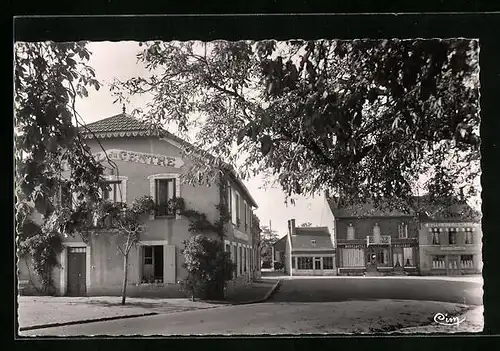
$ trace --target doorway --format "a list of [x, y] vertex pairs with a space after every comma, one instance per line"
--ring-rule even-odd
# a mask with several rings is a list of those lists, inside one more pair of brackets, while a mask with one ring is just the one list
[[67, 277], [67, 290], [66, 294], [69, 296], [86, 296], [86, 247], [70, 247], [68, 248]]
[[461, 275], [460, 264], [460, 256], [456, 255], [449, 255], [448, 258], [448, 264], [447, 275], [453, 276], [460, 275]]

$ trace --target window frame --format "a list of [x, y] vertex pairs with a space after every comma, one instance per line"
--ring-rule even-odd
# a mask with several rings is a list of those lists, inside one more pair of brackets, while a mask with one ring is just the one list
[[465, 231], [464, 240], [464, 244], [470, 245], [468, 244], [474, 244], [473, 233], [473, 231], [471, 230], [466, 229]]
[[[323, 270], [332, 270], [334, 269], [334, 265], [333, 258], [332, 256], [323, 256], [322, 258]], [[331, 266], [330, 264], [331, 262]], [[328, 268], [329, 267], [331, 268]]]
[[432, 245], [441, 245], [440, 236], [440, 230], [439, 232], [438, 228], [433, 228], [431, 232], [432, 236]]
[[[166, 203], [177, 198], [176, 195], [176, 178], [159, 178], [155, 180], [155, 206], [156, 204], [155, 212], [155, 216], [162, 217], [171, 217], [175, 216], [175, 213], [169, 213], [167, 208], [165, 213], [161, 212], [160, 214], [158, 206], [163, 205], [163, 202], [160, 203], [158, 200], [162, 183], [165, 183], [166, 191], [165, 189], [166, 197]], [[172, 182], [173, 194], [169, 194], [170, 184]]]
[[[111, 201], [114, 203], [122, 202], [123, 203], [127, 203], [127, 187], [128, 177], [126, 176], [107, 175], [105, 176], [104, 177], [104, 183], [106, 184], [110, 184], [114, 185], [121, 184], [121, 200], [123, 201], [116, 201], [116, 195], [117, 191], [116, 186], [114, 191], [113, 192], [113, 196], [114, 198], [112, 200], [108, 199], [105, 200]], [[102, 198], [105, 199], [105, 194], [103, 187], [102, 189], [101, 187], [100, 192]]]
[[[448, 244], [451, 245], [456, 245], [457, 243], [457, 235], [458, 231], [450, 228], [448, 231]], [[451, 238], [453, 238], [453, 243], [451, 239]]]
[[[144, 271], [145, 269], [145, 265], [152, 265], [152, 273], [153, 283], [157, 283], [158, 279], [160, 281], [159, 284], [163, 284], [165, 281], [165, 270], [164, 266], [165, 262], [165, 244], [154, 244], [142, 244], [138, 247], [141, 251], [142, 256], [142, 260], [140, 263], [140, 272], [141, 276], [140, 278], [141, 284], [152, 284], [148, 280]], [[160, 259], [155, 257], [155, 250], [156, 246], [161, 248], [160, 252], [162, 257], [161, 274], [161, 278], [155, 274], [155, 269], [157, 266], [155, 263], [156, 259]], [[146, 250], [151, 250], [151, 256], [146, 256]], [[146, 259], [151, 259], [151, 263], [146, 263]]]
[[407, 223], [403, 222], [402, 222], [398, 224], [398, 238], [401, 239], [407, 239], [408, 237], [408, 227]]
[[[157, 201], [156, 196], [156, 179], [175, 179], [174, 187], [175, 193], [175, 198], [181, 198], [181, 190], [180, 173], [159, 173], [148, 176], [150, 183], [150, 195], [156, 205]], [[169, 216], [160, 216], [156, 215], [156, 211], [153, 211], [152, 216], [149, 218], [153, 219], [156, 217], [164, 218], [167, 217], [174, 217], [177, 219], [181, 219], [181, 216], [178, 210], [175, 215]]]
[[314, 257], [310, 256], [298, 256], [297, 259], [297, 270], [313, 270], [314, 264]]

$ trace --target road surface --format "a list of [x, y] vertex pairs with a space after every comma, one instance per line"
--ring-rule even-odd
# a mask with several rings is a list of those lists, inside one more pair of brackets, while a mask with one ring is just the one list
[[392, 299], [438, 301], [474, 305], [482, 305], [482, 282], [462, 281], [453, 281], [425, 279], [390, 277], [334, 277], [329, 279], [321, 278], [297, 278], [283, 281], [278, 293], [274, 294], [270, 301], [279, 302], [330, 302], [356, 300], [379, 299]]
[[51, 335], [63, 336], [94, 335], [204, 335], [265, 334], [346, 333], [365, 333], [395, 330], [400, 328], [428, 324], [436, 313], [446, 313], [455, 314], [464, 311], [455, 303], [473, 305], [481, 305], [482, 283], [407, 279], [349, 278], [338, 278], [332, 279], [300, 279], [284, 280], [280, 288], [269, 302], [260, 304], [232, 306], [144, 317], [41, 329], [21, 332], [20, 336]]

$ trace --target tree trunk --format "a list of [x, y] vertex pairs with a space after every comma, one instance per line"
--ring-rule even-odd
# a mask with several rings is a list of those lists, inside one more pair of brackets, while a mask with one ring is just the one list
[[123, 280], [122, 293], [122, 297], [121, 304], [124, 305], [125, 305], [126, 297], [126, 291], [128, 276], [128, 253], [123, 256], [124, 260], [123, 264], [124, 272]]

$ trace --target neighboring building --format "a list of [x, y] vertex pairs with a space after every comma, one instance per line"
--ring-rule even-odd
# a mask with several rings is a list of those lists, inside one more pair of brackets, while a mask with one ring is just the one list
[[[130, 203], [135, 199], [149, 194], [159, 206], [172, 198], [183, 198], [187, 208], [205, 213], [212, 223], [220, 217], [215, 206], [222, 202], [227, 204], [231, 212], [231, 220], [224, 243], [237, 267], [233, 284], [253, 279], [253, 272], [258, 268], [258, 242], [252, 229], [253, 210], [258, 206], [245, 186], [232, 170], [226, 170], [217, 183], [206, 186], [183, 184], [180, 176], [189, 165], [189, 160], [183, 157], [182, 150], [190, 145], [166, 131], [154, 133], [140, 121], [123, 113], [86, 125], [92, 133], [85, 134], [86, 142], [95, 156], [107, 169], [105, 176], [111, 189], [103, 192], [103, 196], [110, 200]], [[189, 237], [189, 220], [176, 213], [171, 213], [166, 206], [159, 207], [146, 224], [147, 231], [141, 238], [140, 244], [130, 253], [128, 275], [128, 295], [132, 296], [180, 294], [178, 282], [188, 274], [183, 266], [183, 241]], [[59, 261], [62, 267], [56, 269], [53, 276], [56, 282], [58, 295], [116, 295], [121, 293], [123, 274], [123, 258], [117, 252], [115, 231], [111, 230], [99, 230], [87, 244], [78, 236], [66, 238]], [[20, 279], [28, 279], [27, 267], [20, 267]], [[114, 173], [108, 165], [108, 158], [117, 165], [119, 173]], [[226, 189], [227, 197], [223, 196], [222, 187]], [[107, 152], [106, 156], [101, 147]]]
[[286, 237], [285, 258], [285, 272], [291, 276], [296, 275], [336, 275], [335, 258], [335, 251], [332, 240], [332, 236], [329, 232], [327, 227], [295, 227], [295, 218], [288, 221], [289, 230]]
[[274, 242], [273, 245], [273, 254], [274, 252], [273, 262], [278, 262], [285, 266], [286, 248], [287, 235], [286, 235]]
[[340, 275], [424, 274], [449, 275], [480, 273], [481, 267], [481, 232], [476, 213], [466, 204], [455, 204], [447, 206], [431, 204], [428, 196], [414, 197], [412, 209], [407, 213], [395, 210], [388, 210], [387, 202], [377, 208], [370, 203], [340, 209], [335, 198], [329, 198], [330, 208], [335, 218], [335, 231], [338, 269]]
[[420, 271], [422, 275], [455, 275], [478, 274], [482, 273], [482, 231], [478, 216], [463, 213], [462, 215], [443, 216], [435, 215], [431, 218], [422, 218], [419, 235], [420, 257]]
[[413, 215], [397, 211], [383, 211], [368, 203], [363, 205], [346, 208], [339, 208], [335, 199], [331, 198], [329, 202], [330, 208], [335, 218], [335, 233], [338, 271], [339, 275], [357, 275], [408, 274], [418, 274], [418, 224]]

